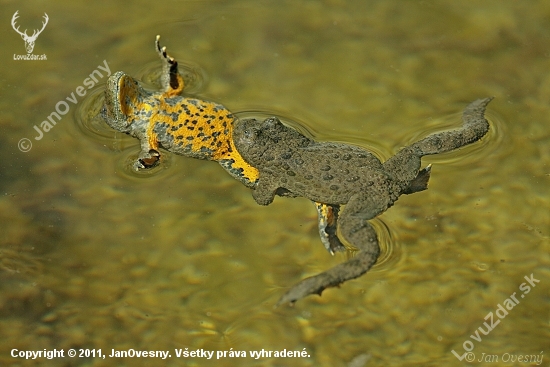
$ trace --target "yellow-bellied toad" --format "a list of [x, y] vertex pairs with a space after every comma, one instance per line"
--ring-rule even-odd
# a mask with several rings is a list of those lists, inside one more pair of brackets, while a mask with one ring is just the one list
[[257, 170], [244, 162], [235, 148], [231, 136], [235, 118], [225, 107], [217, 103], [184, 97], [180, 95], [184, 88], [184, 82], [178, 71], [178, 62], [166, 54], [166, 49], [160, 47], [158, 35], [155, 41], [155, 47], [163, 63], [163, 72], [161, 78], [163, 90], [159, 92], [150, 92], [143, 89], [135, 79], [120, 71], [113, 74], [109, 77], [105, 91], [105, 99], [102, 115], [107, 124], [116, 130], [140, 139], [141, 151], [134, 165], [135, 170], [145, 169], [157, 165], [161, 157], [159, 146], [171, 152], [189, 157], [217, 161], [233, 176], [248, 187], [254, 186], [258, 176]]

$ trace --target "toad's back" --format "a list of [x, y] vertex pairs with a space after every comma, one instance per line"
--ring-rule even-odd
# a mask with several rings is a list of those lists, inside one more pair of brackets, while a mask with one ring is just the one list
[[274, 118], [265, 120], [260, 126], [256, 121], [245, 120], [238, 123], [234, 137], [237, 148], [248, 160], [251, 165], [258, 168], [263, 174], [260, 179], [265, 186], [282, 196], [303, 196], [322, 203], [345, 204], [353, 194], [359, 192], [368, 187], [375, 187], [388, 194], [390, 181], [380, 161], [372, 154], [362, 148], [343, 144], [327, 142], [315, 142], [291, 128], [285, 126]]

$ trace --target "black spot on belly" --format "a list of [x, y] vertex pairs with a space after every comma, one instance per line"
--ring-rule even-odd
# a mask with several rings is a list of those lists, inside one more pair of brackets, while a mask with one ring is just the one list
[[333, 176], [329, 174], [326, 174], [322, 176], [323, 180], [327, 180], [328, 181], [333, 179], [334, 178]]

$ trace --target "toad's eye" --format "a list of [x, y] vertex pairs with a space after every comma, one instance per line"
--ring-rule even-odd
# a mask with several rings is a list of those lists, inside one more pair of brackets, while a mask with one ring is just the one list
[[245, 128], [244, 134], [247, 139], [252, 139], [256, 138], [257, 134], [257, 129], [251, 128], [247, 128], [246, 130]]

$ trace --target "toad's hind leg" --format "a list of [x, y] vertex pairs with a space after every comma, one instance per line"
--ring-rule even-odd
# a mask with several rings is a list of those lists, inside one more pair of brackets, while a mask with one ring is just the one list
[[389, 203], [384, 199], [374, 199], [372, 193], [364, 193], [353, 196], [341, 212], [338, 221], [340, 232], [351, 245], [357, 248], [357, 252], [347, 261], [319, 274], [301, 281], [295, 285], [278, 300], [277, 306], [286, 303], [292, 304], [298, 300], [312, 294], [320, 294], [325, 288], [337, 286], [348, 280], [356, 278], [367, 272], [377, 260], [380, 252], [376, 232], [367, 220], [374, 218], [389, 207]]
[[465, 109], [462, 116], [463, 124], [461, 128], [440, 133], [433, 134], [415, 143], [411, 146], [419, 155], [423, 156], [447, 152], [475, 142], [482, 138], [489, 131], [489, 125], [484, 116], [486, 107], [493, 98], [486, 98], [484, 99], [479, 99], [469, 104]]
[[444, 132], [432, 134], [421, 140], [399, 151], [396, 155], [389, 159], [384, 164], [384, 168], [395, 180], [400, 186], [401, 193], [410, 193], [420, 191], [427, 186], [422, 187], [422, 180], [426, 183], [429, 176], [429, 168], [419, 172], [421, 164], [421, 157], [450, 151], [475, 142], [482, 138], [489, 131], [489, 125], [484, 116], [486, 107], [493, 98], [486, 98], [484, 99], [479, 99], [469, 104], [465, 109], [462, 116], [463, 124], [461, 128]]
[[161, 80], [163, 91], [166, 96], [172, 96], [180, 94], [184, 88], [184, 83], [182, 78], [178, 71], [178, 64], [176, 60], [172, 57], [168, 55], [166, 51], [166, 47], [160, 47], [160, 37], [161, 36], [157, 35], [155, 41], [155, 47], [157, 52], [163, 63], [163, 67], [162, 71]]

